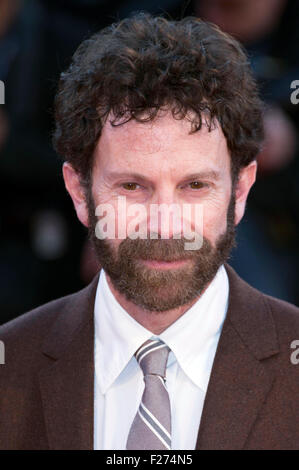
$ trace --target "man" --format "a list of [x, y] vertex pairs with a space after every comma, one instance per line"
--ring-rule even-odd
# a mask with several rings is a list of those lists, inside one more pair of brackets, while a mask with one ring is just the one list
[[[81, 291], [42, 306], [1, 327], [0, 338], [5, 346], [5, 364], [1, 365], [1, 406], [0, 447], [9, 449], [296, 449], [299, 441], [297, 396], [299, 369], [295, 348], [299, 337], [299, 308], [262, 294], [243, 281], [226, 262], [234, 242], [234, 229], [243, 217], [247, 197], [256, 175], [256, 158], [262, 140], [261, 105], [244, 53], [238, 43], [215, 27], [194, 18], [173, 22], [143, 14], [138, 14], [98, 33], [79, 47], [67, 72], [62, 75], [56, 102], [55, 148], [65, 158], [62, 175], [79, 219], [88, 229], [102, 268], [91, 284]], [[176, 207], [173, 213], [159, 210]]]

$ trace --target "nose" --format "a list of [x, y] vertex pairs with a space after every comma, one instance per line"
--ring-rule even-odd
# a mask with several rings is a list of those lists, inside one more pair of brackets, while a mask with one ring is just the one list
[[164, 186], [155, 192], [150, 202], [148, 210], [148, 223], [149, 231], [159, 234], [160, 237], [164, 239], [169, 239], [181, 235], [182, 229], [182, 209], [180, 204], [176, 197], [173, 189]]

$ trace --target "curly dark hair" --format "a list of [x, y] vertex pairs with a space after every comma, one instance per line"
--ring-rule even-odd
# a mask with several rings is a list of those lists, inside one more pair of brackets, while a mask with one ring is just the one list
[[170, 109], [175, 119], [190, 118], [192, 126], [191, 133], [200, 130], [204, 118], [211, 130], [217, 118], [226, 138], [231, 157], [232, 178], [239, 174], [239, 170], [256, 158], [263, 140], [262, 107], [255, 80], [252, 75], [247, 57], [240, 43], [214, 25], [193, 17], [188, 17], [178, 21], [170, 21], [162, 17], [154, 17], [146, 13], [138, 13], [102, 30], [83, 42], [78, 48], [67, 71], [61, 74], [58, 92], [55, 101], [56, 128], [53, 138], [54, 149], [75, 168], [83, 182], [90, 181], [93, 153], [107, 117], [113, 115], [112, 125], [119, 125], [131, 119], [143, 122], [153, 120], [161, 108]]

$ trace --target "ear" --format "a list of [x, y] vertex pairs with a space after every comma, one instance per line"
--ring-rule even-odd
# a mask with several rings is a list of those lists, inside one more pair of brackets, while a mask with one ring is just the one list
[[85, 199], [84, 191], [80, 182], [79, 174], [75, 171], [71, 164], [66, 161], [63, 165], [63, 176], [66, 188], [72, 199], [78, 218], [84, 226], [88, 227], [88, 212], [86, 204]]
[[248, 165], [240, 170], [240, 171], [235, 191], [236, 200], [235, 209], [235, 225], [237, 225], [241, 220], [243, 216], [245, 211], [246, 201], [250, 190], [256, 179], [257, 163], [255, 160]]

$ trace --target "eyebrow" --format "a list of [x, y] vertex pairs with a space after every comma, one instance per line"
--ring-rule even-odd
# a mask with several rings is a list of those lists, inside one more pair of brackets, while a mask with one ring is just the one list
[[119, 179], [123, 178], [136, 179], [144, 181], [149, 181], [149, 177], [148, 179], [146, 176], [133, 172], [120, 172], [114, 171], [107, 174], [107, 178], [111, 180]]
[[204, 171], [195, 173], [188, 175], [187, 175], [182, 179], [187, 180], [193, 180], [208, 179], [218, 181], [220, 178], [220, 172], [215, 170], [206, 170], [208, 171]]
[[[208, 171], [204, 171], [190, 174], [183, 177], [182, 180], [192, 180], [209, 179], [217, 181], [220, 179], [220, 172], [213, 170], [206, 170]], [[142, 181], [148, 182], [151, 180], [144, 175], [134, 172], [121, 172], [113, 171], [106, 176], [111, 180], [125, 178], [136, 179]]]

